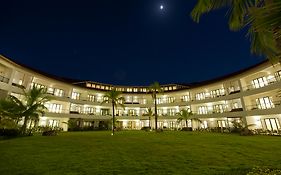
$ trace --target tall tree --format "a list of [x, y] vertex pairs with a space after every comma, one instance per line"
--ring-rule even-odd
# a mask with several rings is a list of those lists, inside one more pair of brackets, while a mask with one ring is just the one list
[[248, 35], [251, 41], [251, 49], [252, 53], [260, 55], [264, 55], [273, 62], [281, 62], [281, 0], [199, 0], [191, 13], [191, 17], [192, 17], [194, 21], [199, 22], [201, 16], [206, 13], [210, 12], [210, 11], [222, 8], [228, 8], [229, 24], [229, 28], [234, 31], [236, 31], [246, 27], [248, 30]]
[[158, 128], [157, 123], [158, 125], [157, 121], [158, 122], [157, 105], [157, 95], [158, 93], [162, 93], [164, 92], [159, 83], [157, 82], [155, 82], [149, 86], [149, 91], [151, 94], [152, 98], [154, 102], [154, 106], [155, 112], [154, 111], [155, 117], [155, 130], [156, 132]]
[[149, 118], [149, 126], [151, 130], [151, 117], [153, 116], [153, 112], [151, 107], [150, 107], [148, 108], [147, 109], [147, 114]]
[[34, 86], [27, 92], [23, 90], [23, 97], [22, 99], [18, 99], [17, 97], [9, 95], [7, 99], [1, 100], [0, 101], [0, 114], [8, 117], [18, 119], [18, 120], [23, 118], [24, 119], [22, 127], [22, 133], [25, 134], [27, 128], [27, 124], [30, 120], [31, 123], [33, 121], [31, 120], [38, 121], [41, 114], [42, 116], [47, 109], [44, 104], [52, 99], [50, 97], [47, 93], [47, 89], [45, 88], [37, 88]]
[[188, 120], [190, 120], [192, 115], [194, 114], [190, 111], [191, 112], [187, 111], [189, 110], [183, 109], [179, 112], [175, 114], [180, 117], [177, 119], [179, 123], [180, 122], [184, 120], [186, 124], [186, 127], [188, 127]]
[[103, 97], [107, 97], [100, 103], [102, 104], [107, 103], [111, 103], [112, 107], [112, 135], [114, 135], [115, 125], [115, 109], [118, 105], [124, 108], [123, 102], [126, 100], [122, 97], [120, 97], [122, 93], [123, 92], [117, 91], [115, 90], [117, 89], [113, 89], [110, 91], [106, 92], [105, 96]]

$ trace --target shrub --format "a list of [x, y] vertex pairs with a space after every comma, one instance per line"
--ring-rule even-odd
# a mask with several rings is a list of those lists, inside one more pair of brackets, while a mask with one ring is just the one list
[[242, 136], [252, 136], [253, 134], [253, 132], [247, 128], [242, 128], [240, 134]]
[[0, 136], [12, 137], [16, 137], [21, 135], [21, 133], [19, 129], [18, 128], [6, 129], [2, 128], [1, 130], [0, 128]]
[[281, 170], [277, 169], [264, 168], [258, 167], [256, 167], [252, 169], [253, 170], [246, 174], [249, 175], [281, 175]]
[[151, 129], [151, 127], [149, 127], [145, 126], [147, 127], [142, 127], [141, 130], [148, 131], [152, 130]]
[[183, 131], [192, 131], [192, 127], [184, 127], [180, 130]]
[[56, 130], [48, 130], [50, 131], [46, 131], [42, 132], [42, 136], [57, 136], [58, 135], [58, 131]]

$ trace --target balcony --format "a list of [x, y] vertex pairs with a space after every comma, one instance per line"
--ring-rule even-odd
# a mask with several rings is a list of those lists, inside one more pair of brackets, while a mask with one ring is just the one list
[[25, 89], [25, 86], [15, 83], [12, 83], [12, 87], [13, 86], [17, 87], [21, 89]]
[[275, 84], [279, 82], [281, 82], [281, 79], [279, 78], [274, 78], [276, 77], [269, 79], [266, 80], [268, 81], [258, 84], [248, 84], [248, 85], [243, 87], [243, 90], [246, 91], [257, 89], [261, 88]]
[[281, 106], [281, 101], [275, 101], [270, 104], [266, 104], [261, 106], [262, 105], [253, 104], [255, 105], [250, 105], [246, 106], [246, 110], [248, 111], [261, 110], [266, 110], [276, 108], [280, 108]]

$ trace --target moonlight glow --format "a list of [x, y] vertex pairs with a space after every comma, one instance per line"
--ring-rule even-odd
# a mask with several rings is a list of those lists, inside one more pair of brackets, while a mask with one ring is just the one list
[[164, 8], [164, 6], [162, 5], [160, 5], [160, 10], [163, 10]]

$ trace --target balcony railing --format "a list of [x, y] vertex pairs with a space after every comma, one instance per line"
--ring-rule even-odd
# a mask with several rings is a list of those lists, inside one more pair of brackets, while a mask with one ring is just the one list
[[204, 115], [217, 114], [224, 113], [235, 112], [239, 112], [243, 111], [243, 109], [241, 106], [240, 108], [236, 108], [230, 109], [232, 108], [228, 109], [225, 109], [221, 111], [219, 110], [215, 111], [217, 110], [211, 110], [207, 111], [204, 113], [195, 113], [193, 114], [200, 115]]
[[269, 79], [267, 79], [267, 82], [263, 82], [262, 87], [261, 84], [255, 84], [257, 85], [251, 84], [250, 84], [246, 86], [243, 87], [243, 90], [246, 91], [256, 89], [262, 88], [276, 83], [281, 81], [281, 79], [279, 78], [274, 78], [276, 77]]
[[255, 105], [250, 105], [246, 106], [246, 110], [250, 111], [255, 110], [263, 110], [276, 108], [280, 108], [281, 106], [281, 101], [277, 101], [273, 102], [271, 104], [261, 105], [253, 104]]

